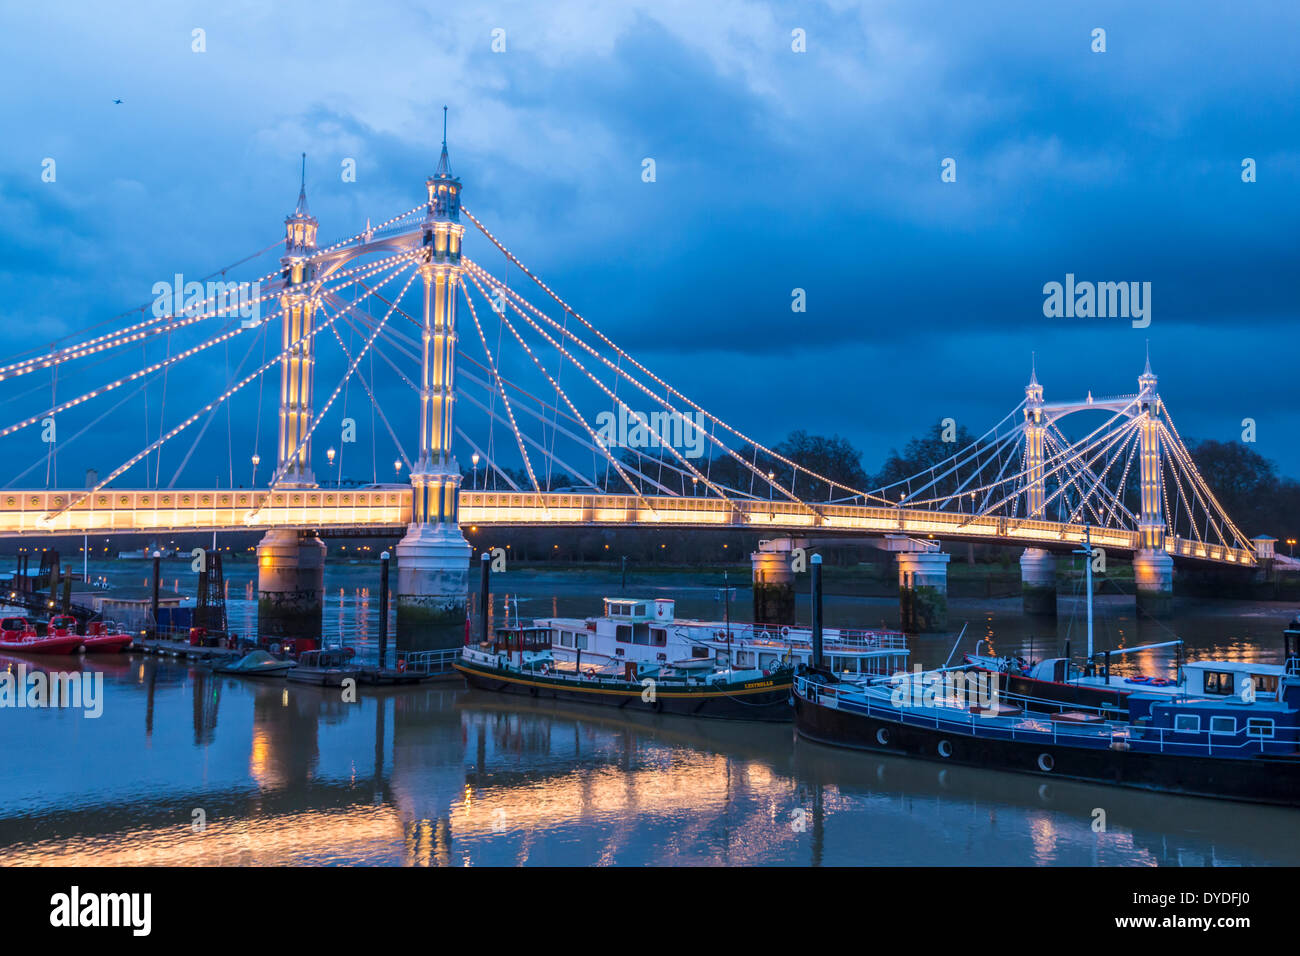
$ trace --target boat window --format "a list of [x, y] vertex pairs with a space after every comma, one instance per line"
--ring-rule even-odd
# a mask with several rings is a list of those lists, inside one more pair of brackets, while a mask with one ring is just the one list
[[1227, 696], [1234, 694], [1234, 681], [1232, 672], [1211, 672], [1207, 671], [1204, 676], [1203, 693]]
[[1251, 679], [1254, 683], [1254, 689], [1258, 692], [1276, 694], [1278, 687], [1278, 675], [1251, 674]]
[[709, 648], [700, 646], [693, 646], [691, 649], [691, 656], [695, 659], [707, 659], [710, 655]]
[[717, 655], [716, 659], [718, 668], [725, 668], [729, 666], [730, 660], [730, 653], [721, 650]]
[[574, 634], [571, 632], [563, 631], [560, 635], [560, 640], [561, 646], [568, 647], [574, 647]]
[[650, 632], [651, 636], [651, 643], [655, 646], [661, 647], [666, 646], [666, 630], [663, 628], [651, 628]]
[[1231, 716], [1215, 716], [1211, 718], [1210, 732], [1214, 734], [1236, 734], [1236, 718]]
[[633, 643], [641, 645], [649, 645], [651, 642], [649, 625], [643, 623], [632, 624], [632, 631], [633, 635], [632, 639]]
[[1246, 732], [1248, 736], [1264, 738], [1272, 738], [1274, 735], [1274, 720], [1266, 718], [1248, 718], [1247, 723]]
[[647, 613], [645, 604], [639, 604], [635, 606], [633, 613], [638, 616], [643, 616]]
[[759, 668], [766, 670], [770, 670], [775, 668], [777, 659], [777, 655], [772, 653], [759, 654]]
[[736, 655], [736, 663], [738, 667], [752, 667], [754, 662], [754, 653], [751, 651], [738, 651]]
[[580, 649], [588, 649], [588, 635], [585, 633], [577, 633], [575, 636], [575, 648]]
[[616, 625], [616, 640], [625, 643], [630, 643], [633, 638], [633, 629], [631, 625], [623, 624]]
[[1174, 721], [1174, 731], [1181, 732], [1199, 733], [1200, 729], [1200, 716], [1188, 714], [1176, 714]]

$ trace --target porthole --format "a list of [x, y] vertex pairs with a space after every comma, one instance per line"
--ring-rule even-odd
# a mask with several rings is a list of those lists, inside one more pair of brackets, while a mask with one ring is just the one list
[[1043, 753], [1038, 756], [1037, 763], [1039, 769], [1045, 772], [1050, 772], [1054, 766], [1054, 758], [1049, 753]]
[[876, 733], [876, 738], [878, 743], [883, 746], [887, 746], [890, 741], [890, 735], [887, 729], [883, 728], [879, 728]]
[[951, 756], [952, 752], [951, 742], [945, 739], [940, 741], [938, 745], [938, 752], [942, 757], [947, 758]]

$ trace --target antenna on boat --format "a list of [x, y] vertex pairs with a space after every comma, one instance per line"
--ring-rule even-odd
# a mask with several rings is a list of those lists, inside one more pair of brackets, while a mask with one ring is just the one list
[[1072, 553], [1084, 555], [1085, 561], [1085, 566], [1087, 621], [1087, 659], [1090, 664], [1093, 657], [1093, 606], [1092, 563], [1093, 551], [1090, 541], [1090, 524], [1085, 523], [1083, 548]]

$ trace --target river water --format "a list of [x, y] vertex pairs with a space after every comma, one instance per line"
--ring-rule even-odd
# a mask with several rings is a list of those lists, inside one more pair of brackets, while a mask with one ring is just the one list
[[[74, 709], [0, 708], [0, 864], [412, 864], [416, 865], [747, 864], [802, 865], [1300, 865], [1300, 834], [1294, 811], [1153, 794], [835, 750], [796, 739], [792, 726], [712, 722], [502, 697], [445, 684], [398, 690], [361, 689], [357, 702], [343, 702], [340, 691], [216, 676], [202, 668], [136, 656], [90, 661], [104, 675], [101, 716]], [[1280, 629], [1295, 609], [1285, 605], [1179, 601], [1174, 620], [1138, 627], [1131, 598], [1105, 596], [1096, 601], [1098, 649], [1184, 638], [1191, 655], [1281, 661]], [[997, 652], [1042, 656], [1070, 641], [1077, 654], [1086, 639], [1081, 601], [1062, 599], [1056, 625], [1022, 617], [1018, 599], [952, 601], [953, 630], [968, 625], [958, 653], [987, 638]], [[495, 580], [497, 608], [508, 594], [521, 615], [597, 613], [602, 595], [620, 593], [617, 572], [512, 572]], [[374, 563], [327, 565], [325, 633], [370, 655], [375, 645]], [[677, 597], [679, 616], [721, 619], [720, 574], [632, 577], [628, 595]], [[826, 623], [839, 626], [897, 625], [895, 600], [830, 597]], [[255, 616], [251, 561], [226, 568], [232, 628], [251, 634]], [[912, 639], [913, 662], [938, 666], [951, 654], [956, 633]], [[140, 587], [149, 572], [143, 561], [91, 564], [114, 584]], [[167, 562], [164, 589], [193, 587], [188, 562]], [[1142, 653], [1128, 668], [1164, 674], [1169, 650]], [[743, 588], [733, 598], [732, 619], [747, 619], [750, 596]], [[0, 670], [44, 665], [13, 656], [0, 660]]]

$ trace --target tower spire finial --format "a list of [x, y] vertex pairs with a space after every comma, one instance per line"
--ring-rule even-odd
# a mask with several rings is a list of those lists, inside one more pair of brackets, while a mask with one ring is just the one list
[[443, 136], [441, 152], [436, 174], [439, 178], [451, 178], [451, 174], [447, 146], [447, 121], [448, 107], [444, 104], [444, 121]]
[[305, 159], [306, 155], [304, 151], [301, 155], [301, 174], [300, 191], [296, 208], [293, 215], [300, 218], [311, 217], [307, 204], [305, 192]]

